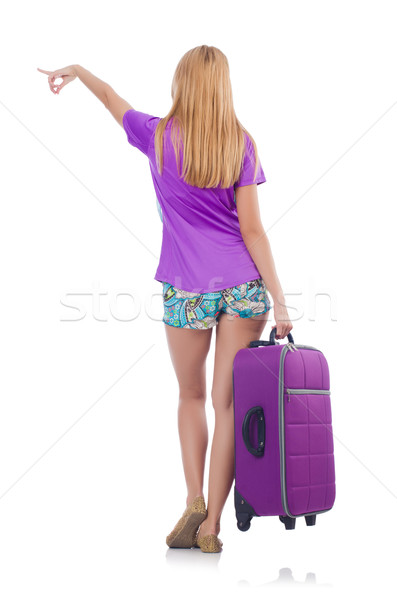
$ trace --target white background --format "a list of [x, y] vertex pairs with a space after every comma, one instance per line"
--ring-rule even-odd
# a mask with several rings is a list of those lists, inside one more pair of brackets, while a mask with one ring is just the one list
[[[396, 326], [391, 301], [396, 292], [393, 264], [395, 231], [397, 110], [395, 8], [393, 1], [270, 1], [132, 2], [72, 2], [62, 3], [41, 2], [8, 4], [1, 20], [2, 67], [0, 105], [1, 149], [1, 315], [0, 524], [1, 596], [8, 599], [31, 597], [66, 599], [154, 597], [209, 598], [223, 592], [230, 598], [295, 596], [350, 597], [353, 592], [395, 595], [395, 553], [397, 494], [395, 427], [397, 413], [394, 383]], [[126, 134], [95, 96], [77, 79], [54, 97], [38, 67], [52, 71], [77, 62], [108, 83], [136, 109], [161, 117], [171, 108], [171, 80], [179, 59], [188, 50], [203, 43], [221, 48], [229, 60], [236, 114], [255, 139], [267, 182], [258, 188], [262, 220], [269, 237], [279, 277], [290, 308], [295, 343], [314, 345], [324, 352], [330, 367], [337, 491], [334, 509], [318, 517], [316, 527], [306, 527], [302, 518], [290, 532], [274, 517], [254, 518], [248, 533], [237, 530], [232, 487], [222, 518], [223, 553], [210, 555], [197, 550], [170, 550], [164, 540], [184, 510], [186, 496], [177, 426], [178, 387], [168, 352], [162, 318], [161, 284], [153, 279], [161, 247], [161, 227], [147, 158], [127, 143]], [[215, 335], [207, 366], [207, 390], [211, 389]], [[211, 440], [214, 422], [210, 394], [206, 406]], [[271, 324], [261, 336], [267, 340]]]

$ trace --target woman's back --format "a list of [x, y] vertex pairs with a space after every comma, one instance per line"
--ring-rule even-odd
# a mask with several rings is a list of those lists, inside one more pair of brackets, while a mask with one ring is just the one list
[[249, 136], [245, 134], [246, 149], [239, 179], [230, 188], [201, 188], [187, 184], [178, 173], [182, 173], [183, 155], [183, 143], [181, 147], [178, 167], [174, 147], [171, 140], [172, 117], [164, 130], [163, 147], [163, 170], [161, 176], [157, 170], [154, 140], [156, 128], [160, 118], [132, 109], [124, 113], [123, 124], [129, 143], [142, 151], [148, 158], [163, 225], [163, 235], [160, 259], [154, 279], [167, 282], [183, 290], [193, 292], [210, 292], [233, 287], [250, 279], [260, 278], [260, 274], [247, 249], [241, 234], [235, 199], [235, 188], [245, 185], [264, 183], [266, 179], [260, 161], [255, 179], [255, 155], [253, 146]]

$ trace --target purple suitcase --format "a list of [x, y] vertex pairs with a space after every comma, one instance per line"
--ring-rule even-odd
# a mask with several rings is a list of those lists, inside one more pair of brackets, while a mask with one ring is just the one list
[[321, 351], [311, 346], [295, 344], [292, 335], [288, 333], [288, 343], [281, 344], [275, 340], [276, 328], [271, 331], [269, 341], [259, 340], [252, 341], [248, 347], [240, 349], [236, 354], [233, 363], [233, 394], [235, 437], [235, 476], [234, 497], [237, 525], [241, 531], [248, 531], [253, 516], [277, 516], [287, 529], [294, 529], [297, 516], [305, 516], [306, 525], [315, 525], [317, 514], [331, 510], [335, 500], [335, 471], [331, 412], [329, 371], [326, 359]]

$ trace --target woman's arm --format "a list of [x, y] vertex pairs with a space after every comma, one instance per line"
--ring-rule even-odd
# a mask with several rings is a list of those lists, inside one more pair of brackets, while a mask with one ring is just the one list
[[271, 250], [270, 243], [263, 228], [261, 232], [241, 234], [248, 251], [249, 252], [275, 303], [277, 303], [285, 305], [285, 297], [277, 274], [273, 257]]
[[80, 65], [74, 65], [75, 72], [77, 76], [97, 97], [105, 106], [121, 126], [123, 125], [122, 120], [125, 112], [133, 108], [130, 104], [116, 93], [111, 86], [94, 75], [89, 71]]
[[75, 74], [86, 87], [107, 107], [107, 92], [108, 84], [97, 77], [89, 71], [80, 65], [77, 64], [72, 66]]
[[[80, 65], [75, 64], [53, 71], [48, 71], [38, 68], [39, 71], [47, 75], [50, 89], [54, 94], [58, 94], [62, 88], [77, 77], [81, 80], [92, 93], [100, 100], [113, 116], [120, 125], [123, 126], [123, 116], [126, 111], [131, 109], [134, 110], [132, 106], [115, 92], [111, 86]], [[61, 84], [55, 84], [55, 81], [60, 78], [63, 80]]]
[[264, 282], [272, 297], [274, 302], [273, 310], [276, 323], [276, 339], [284, 338], [291, 330], [293, 326], [290, 320], [286, 305], [283, 291], [277, 274], [269, 240], [263, 228], [261, 231], [242, 234], [244, 242]]
[[290, 321], [287, 309], [285, 303], [285, 298], [276, 270], [270, 244], [261, 222], [258, 202], [257, 183], [252, 185], [236, 187], [236, 203], [241, 233], [245, 244], [265, 284], [271, 295], [274, 302], [274, 316], [276, 321], [277, 333], [276, 338], [285, 337], [293, 327]]

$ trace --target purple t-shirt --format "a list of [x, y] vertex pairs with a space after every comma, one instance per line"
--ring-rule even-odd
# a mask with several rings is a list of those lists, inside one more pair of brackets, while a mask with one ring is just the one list
[[[230, 188], [201, 188], [187, 184], [178, 174], [175, 154], [170, 135], [172, 118], [167, 124], [164, 134], [164, 164], [162, 176], [157, 171], [154, 143], [155, 130], [160, 118], [130, 108], [123, 116], [123, 126], [127, 135], [128, 142], [146, 155], [148, 159], [157, 199], [157, 205], [163, 225], [163, 233], [160, 259], [154, 279], [161, 282], [167, 282], [182, 290], [198, 293], [213, 292], [232, 287], [261, 276], [247, 249], [241, 234], [235, 199], [235, 187], [256, 183], [260, 184], [266, 181], [260, 161], [254, 181], [255, 158], [252, 143], [246, 134], [246, 152], [239, 179]], [[183, 142], [181, 141], [179, 173], [182, 173], [183, 155]]]

